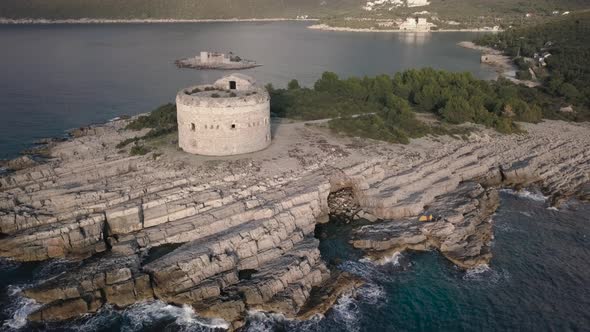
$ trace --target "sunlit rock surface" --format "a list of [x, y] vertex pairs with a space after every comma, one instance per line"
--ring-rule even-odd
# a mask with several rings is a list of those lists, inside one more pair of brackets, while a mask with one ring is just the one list
[[[316, 223], [327, 221], [328, 213], [353, 213], [352, 222], [361, 217], [375, 222], [357, 229], [350, 242], [375, 257], [399, 250], [438, 250], [447, 258], [464, 269], [489, 261], [493, 253], [490, 249], [492, 217], [499, 201], [494, 186], [539, 186], [555, 205], [571, 195], [588, 199], [590, 171], [590, 125], [549, 121], [536, 125], [524, 124], [527, 134], [506, 136], [480, 128], [466, 140], [443, 137], [416, 139], [406, 146], [333, 136], [318, 123], [273, 123], [273, 144], [266, 150], [248, 155], [216, 158], [187, 155], [176, 149], [173, 140], [158, 147], [159, 155], [132, 156], [116, 147], [121, 140], [144, 133], [123, 130], [126, 121], [116, 121], [105, 125], [77, 130], [72, 140], [50, 143], [47, 148], [51, 157], [46, 163], [36, 164], [0, 177], [0, 256], [26, 262], [62, 258], [81, 261], [76, 268], [24, 291], [25, 295], [44, 305], [28, 318], [32, 320], [61, 320], [96, 311], [108, 303], [120, 309], [139, 301], [157, 299], [176, 304], [191, 304], [201, 316], [222, 318], [239, 328], [248, 310], [278, 311], [290, 317], [308, 318], [327, 309], [341, 291], [359, 283], [353, 278], [337, 277], [325, 266], [313, 235]], [[439, 221], [425, 223], [417, 221], [420, 214], [434, 215]], [[328, 197], [346, 188], [350, 195]], [[321, 290], [334, 290], [318, 297], [311, 296]], [[165, 247], [164, 254], [154, 254]]]

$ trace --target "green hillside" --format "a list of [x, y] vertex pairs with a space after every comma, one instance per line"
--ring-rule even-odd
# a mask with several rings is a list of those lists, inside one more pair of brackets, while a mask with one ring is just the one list
[[104, 18], [123, 19], [138, 18], [142, 19], [153, 18], [201, 19], [232, 18], [262, 18], [295, 17], [299, 15], [310, 15], [315, 17], [344, 14], [352, 9], [360, 8], [362, 1], [358, 0], [123, 0], [0, 0], [0, 17], [11, 18], [36, 18], [59, 19], [94, 18]]
[[403, 7], [394, 8], [390, 10], [391, 6], [387, 4], [375, 7], [373, 11], [364, 11], [359, 8], [354, 15], [337, 15], [323, 19], [322, 23], [334, 26], [357, 28], [387, 29], [391, 27], [382, 25], [385, 20], [397, 20], [415, 16], [424, 17], [435, 24], [440, 29], [456, 29], [477, 28], [499, 26], [504, 29], [513, 26], [526, 26], [541, 23], [561, 15], [563, 12], [590, 9], [590, 2], [586, 0], [429, 0], [431, 5], [411, 8]]
[[[590, 80], [590, 11], [570, 15], [556, 19], [540, 25], [518, 29], [511, 29], [499, 34], [492, 34], [486, 35], [475, 41], [479, 44], [489, 46], [502, 50], [508, 55], [516, 57], [517, 64], [521, 63], [537, 71], [547, 72], [544, 78], [542, 90], [551, 96], [563, 98], [568, 102], [578, 106], [579, 111], [586, 112], [590, 118], [590, 88], [588, 84]], [[547, 67], [538, 66], [535, 62], [518, 60], [532, 57], [536, 54], [551, 54], [546, 58]]]
[[[407, 17], [417, 11], [427, 10], [430, 17], [434, 16], [444, 20], [453, 20], [467, 26], [532, 23], [552, 15], [553, 11], [571, 11], [590, 7], [589, 0], [430, 0], [431, 5], [422, 7], [388, 9], [392, 6], [385, 5], [378, 10], [368, 12], [361, 9], [367, 0], [123, 0], [0, 0], [0, 17], [9, 18], [37, 18], [60, 19], [95, 18], [130, 19], [165, 18], [190, 19], [239, 18], [275, 18], [280, 17], [293, 18], [299, 15], [308, 15], [315, 18], [332, 18], [335, 23], [348, 17], [372, 19], [385, 19]], [[526, 13], [534, 13], [528, 20], [523, 18]]]

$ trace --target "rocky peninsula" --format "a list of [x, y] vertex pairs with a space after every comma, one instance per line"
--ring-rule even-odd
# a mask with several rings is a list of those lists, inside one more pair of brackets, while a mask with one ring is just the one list
[[[491, 261], [493, 214], [498, 204], [497, 187], [538, 186], [556, 206], [569, 197], [590, 200], [590, 124], [548, 121], [537, 124], [521, 124], [526, 133], [507, 136], [478, 126], [464, 139], [436, 135], [413, 140], [407, 145], [390, 144], [366, 139], [342, 137], [327, 130], [324, 120], [305, 122], [273, 121], [273, 144], [265, 150], [246, 155], [226, 157], [206, 157], [186, 154], [177, 149], [174, 135], [160, 141], [157, 149], [143, 156], [134, 156], [117, 146], [120, 142], [146, 133], [124, 129], [129, 120], [120, 120], [75, 131], [72, 140], [48, 143], [44, 149], [48, 158], [45, 163], [23, 164], [22, 169], [0, 177], [0, 256], [24, 262], [63, 258], [80, 261], [76, 268], [24, 290], [24, 295], [43, 305], [29, 316], [30, 321], [59, 321], [98, 311], [106, 303], [122, 309], [138, 301], [157, 299], [174, 304], [190, 304], [201, 316], [224, 318], [234, 330], [243, 325], [248, 312], [257, 310], [281, 313], [290, 318], [303, 319], [325, 312], [340, 295], [359, 286], [363, 281], [327, 267], [318, 250], [319, 240], [313, 237], [316, 224], [328, 222], [330, 213], [345, 213], [353, 220], [362, 218], [371, 222], [354, 230], [351, 245], [365, 250], [369, 258], [376, 260], [400, 250], [436, 250], [461, 268], [471, 268]], [[434, 222], [418, 222], [418, 215], [435, 215]]]

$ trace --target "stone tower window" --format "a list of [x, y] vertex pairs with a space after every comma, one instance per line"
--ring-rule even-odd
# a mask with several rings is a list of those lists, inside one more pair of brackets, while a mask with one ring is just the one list
[[236, 81], [229, 81], [229, 86], [230, 90], [234, 90], [238, 88], [237, 87]]
[[231, 129], [236, 129], [236, 124], [232, 124], [231, 127]]
[[194, 123], [191, 123], [191, 131], [195, 131], [196, 129], [196, 127]]

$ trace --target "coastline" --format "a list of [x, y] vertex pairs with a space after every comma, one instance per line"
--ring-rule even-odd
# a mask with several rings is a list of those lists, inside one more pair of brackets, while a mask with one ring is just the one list
[[462, 41], [456, 44], [458, 45], [458, 46], [469, 49], [480, 51], [483, 53], [490, 54], [503, 55], [501, 51], [494, 49], [490, 47], [477, 45], [474, 42], [470, 41]]
[[237, 18], [225, 19], [145, 19], [115, 19], [93, 18], [67, 19], [56, 19], [58, 20], [40, 18], [40, 19], [27, 18], [19, 19], [0, 18], [0, 25], [40, 24], [139, 24], [152, 23], [156, 24], [169, 23], [211, 23], [224, 22], [228, 23], [235, 22], [271, 22], [294, 21], [318, 21], [318, 19], [279, 18], [257, 18], [241, 19]]
[[308, 29], [317, 30], [329, 31], [346, 32], [386, 32], [390, 33], [394, 32], [413, 33], [419, 33], [442, 32], [500, 32], [503, 30], [498, 30], [474, 29], [444, 29], [423, 31], [419, 30], [413, 31], [409, 30], [393, 29], [382, 29], [360, 28], [334, 27], [324, 24], [315, 24], [308, 26]]
[[507, 79], [516, 84], [522, 84], [532, 88], [540, 85], [540, 82], [529, 80], [520, 80], [516, 78], [516, 73], [518, 69], [511, 58], [503, 53], [502, 51], [489, 47], [477, 45], [470, 41], [463, 41], [456, 44], [459, 46], [468, 49], [475, 50], [481, 52], [482, 58], [485, 57], [485, 63], [482, 59], [482, 64], [488, 65], [495, 69], [498, 75]]
[[[126, 130], [127, 119], [81, 129], [68, 141], [56, 142], [48, 148], [53, 160], [0, 177], [0, 194], [16, 200], [0, 200], [9, 214], [0, 217], [0, 228], [11, 236], [0, 239], [0, 256], [25, 262], [55, 258], [86, 259], [72, 271], [22, 291], [22, 295], [44, 305], [27, 314], [30, 321], [60, 321], [91, 314], [107, 303], [124, 308], [141, 301], [190, 302], [198, 317], [223, 319], [232, 330], [242, 327], [247, 316], [246, 303], [260, 311], [280, 312], [289, 318], [304, 319], [314, 314], [324, 314], [343, 293], [355, 290], [362, 281], [344, 276], [341, 281], [320, 257], [319, 240], [313, 237], [316, 225], [342, 206], [329, 195], [348, 189], [354, 202], [362, 211], [362, 219], [381, 220], [354, 230], [351, 244], [375, 261], [391, 255], [391, 251], [437, 251], [461, 269], [470, 269], [490, 262], [492, 230], [490, 219], [498, 205], [497, 189], [541, 184], [552, 205], [569, 197], [584, 196], [584, 182], [570, 179], [585, 179], [590, 164], [579, 159], [588, 143], [588, 125], [549, 120], [538, 124], [523, 124], [527, 134], [506, 136], [484, 128], [463, 140], [447, 137], [414, 139], [408, 146], [371, 141], [360, 143], [352, 138], [335, 135], [307, 122], [280, 123], [269, 149], [246, 155], [214, 158], [185, 154], [169, 143], [160, 143], [157, 153], [138, 157], [121, 151], [118, 143], [142, 133]], [[179, 245], [164, 256], [145, 263], [142, 252], [170, 244]], [[427, 205], [429, 213], [442, 217], [435, 223], [420, 223], [416, 218]], [[300, 286], [303, 293], [290, 292], [278, 279]], [[232, 271], [237, 269], [257, 271], [248, 278], [241, 278]], [[312, 289], [329, 289], [329, 295], [319, 294], [320, 302]], [[92, 283], [98, 272], [108, 283]], [[404, 189], [390, 195], [400, 182]], [[246, 294], [245, 300], [237, 296], [236, 289]], [[222, 290], [234, 296], [219, 296]]]

